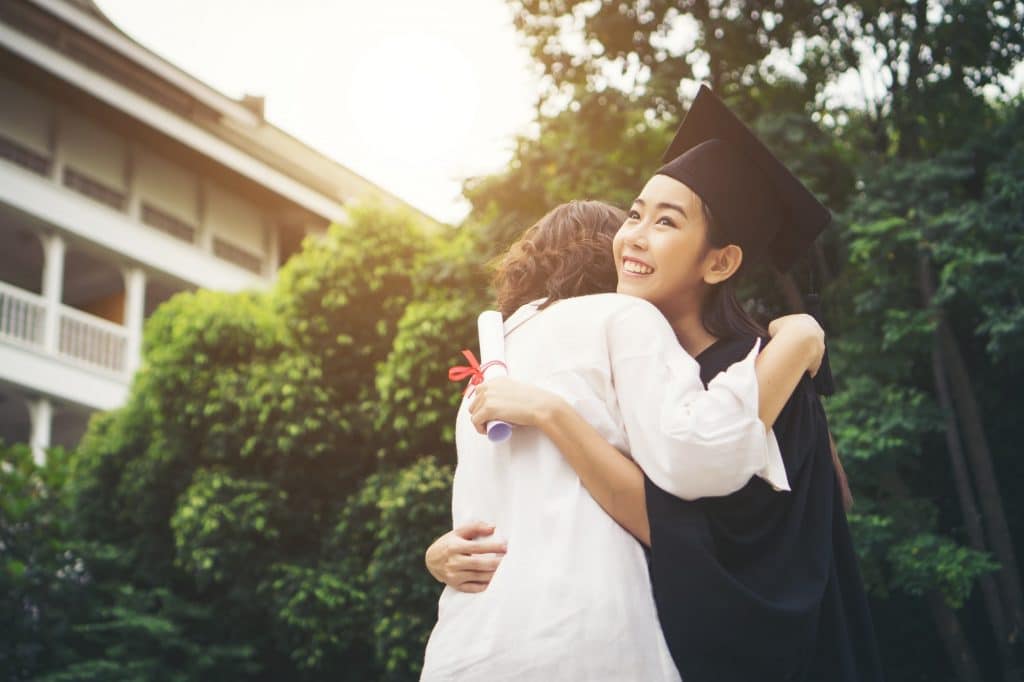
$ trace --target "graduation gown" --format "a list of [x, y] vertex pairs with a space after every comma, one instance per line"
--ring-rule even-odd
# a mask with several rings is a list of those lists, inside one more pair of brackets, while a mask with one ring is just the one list
[[[669, 649], [685, 682], [777, 681], [836, 682], [867, 682], [883, 679], [868, 606], [857, 564], [831, 456], [825, 414], [810, 377], [805, 375], [773, 425], [792, 492], [777, 492], [758, 477], [733, 494], [693, 501], [681, 500], [646, 478], [645, 484], [652, 543], [650, 565], [655, 602]], [[718, 341], [697, 357], [705, 383], [744, 355], [752, 337]]]

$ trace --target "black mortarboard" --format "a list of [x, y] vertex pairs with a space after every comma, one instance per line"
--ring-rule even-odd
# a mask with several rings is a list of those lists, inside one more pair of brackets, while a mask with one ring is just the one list
[[747, 263], [768, 257], [779, 270], [786, 271], [831, 221], [831, 213], [706, 86], [701, 86], [696, 98], [663, 158], [664, 166], [657, 172], [682, 182], [704, 200], [716, 222], [724, 229], [729, 241], [742, 247]]

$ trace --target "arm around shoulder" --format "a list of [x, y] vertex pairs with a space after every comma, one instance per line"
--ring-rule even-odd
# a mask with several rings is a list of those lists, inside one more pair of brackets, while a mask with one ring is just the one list
[[770, 429], [805, 373], [813, 375], [821, 364], [825, 349], [824, 332], [820, 325], [808, 314], [794, 314], [775, 319], [768, 326], [772, 338], [758, 357], [756, 367], [759, 390], [759, 418]]
[[758, 387], [754, 369], [757, 347], [742, 361], [723, 373], [705, 389], [697, 362], [680, 347], [669, 324], [657, 311], [653, 319], [643, 307], [630, 308], [607, 328], [615, 389], [633, 457], [656, 486], [684, 500], [729, 494], [744, 486], [755, 475], [761, 475], [778, 488], [788, 489], [775, 438], [758, 419]]

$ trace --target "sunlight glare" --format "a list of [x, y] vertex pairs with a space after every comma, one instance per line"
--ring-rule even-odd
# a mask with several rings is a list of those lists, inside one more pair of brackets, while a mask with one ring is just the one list
[[442, 164], [456, 157], [465, 158], [472, 153], [471, 144], [480, 102], [478, 74], [466, 54], [433, 36], [405, 33], [386, 37], [364, 53], [353, 66], [347, 108], [357, 130], [351, 131], [360, 145], [372, 145], [376, 153], [407, 165], [426, 166]]

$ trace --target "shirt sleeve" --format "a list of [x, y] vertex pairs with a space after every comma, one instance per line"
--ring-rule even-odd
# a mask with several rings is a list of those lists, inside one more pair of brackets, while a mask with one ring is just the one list
[[758, 387], [754, 364], [761, 343], [758, 339], [745, 358], [717, 376], [705, 389], [697, 362], [682, 349], [666, 319], [649, 303], [638, 301], [612, 316], [607, 331], [612, 377], [632, 457], [655, 485], [682, 499], [728, 495], [743, 487], [754, 476], [760, 476], [777, 490], [790, 490], [776, 436], [758, 419]]

